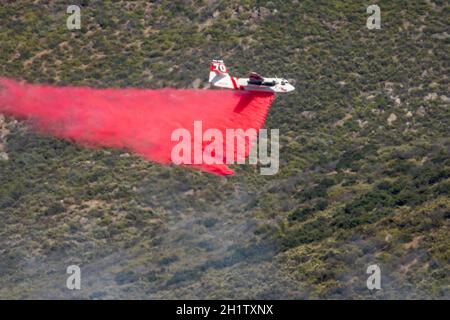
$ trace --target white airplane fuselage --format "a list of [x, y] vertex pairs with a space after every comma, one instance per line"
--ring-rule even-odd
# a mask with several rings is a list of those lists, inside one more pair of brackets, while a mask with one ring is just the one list
[[281, 78], [265, 78], [261, 77], [261, 81], [258, 83], [254, 83], [255, 81], [248, 78], [238, 78], [230, 76], [226, 67], [222, 60], [213, 60], [211, 65], [209, 81], [213, 86], [223, 88], [236, 90], [253, 91], [277, 93], [286, 93], [295, 90], [294, 86], [289, 83], [288, 80]]
[[[296, 89], [284, 79], [272, 78], [264, 78], [264, 83], [273, 83], [273, 85], [264, 85], [266, 84], [258, 85], [249, 83], [250, 78], [239, 78], [236, 80], [240, 90], [253, 91], [261, 91], [268, 92], [283, 93], [290, 92]], [[284, 84], [281, 83], [284, 82]]]

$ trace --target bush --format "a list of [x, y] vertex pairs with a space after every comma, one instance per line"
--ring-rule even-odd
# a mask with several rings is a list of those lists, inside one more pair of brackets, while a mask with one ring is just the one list
[[59, 214], [65, 212], [65, 208], [60, 202], [56, 202], [49, 206], [45, 212], [45, 216], [46, 215], [50, 216]]
[[119, 285], [121, 285], [135, 282], [139, 279], [137, 275], [132, 271], [122, 271], [124, 272], [120, 272], [115, 275], [115, 282]]

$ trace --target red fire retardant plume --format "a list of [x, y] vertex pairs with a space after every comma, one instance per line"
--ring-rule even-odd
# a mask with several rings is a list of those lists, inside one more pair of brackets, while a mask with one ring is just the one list
[[[218, 129], [223, 134], [224, 148], [230, 147], [226, 143], [226, 129], [260, 129], [263, 125], [268, 111], [274, 98], [274, 94], [235, 91], [171, 89], [153, 90], [128, 88], [124, 89], [97, 89], [86, 87], [58, 87], [21, 83], [5, 78], [0, 78], [0, 113], [20, 119], [28, 119], [38, 131], [60, 138], [68, 139], [88, 147], [107, 147], [125, 149], [140, 155], [146, 159], [163, 164], [172, 164], [171, 151], [178, 141], [171, 141], [172, 132], [176, 129], [184, 128], [190, 131], [193, 143], [202, 143], [203, 149], [209, 142], [201, 141], [202, 137], [194, 137], [194, 121], [202, 121], [202, 132], [210, 128]], [[225, 164], [202, 164], [193, 166], [220, 175], [234, 174]], [[252, 145], [251, 141], [246, 140], [245, 157]]]

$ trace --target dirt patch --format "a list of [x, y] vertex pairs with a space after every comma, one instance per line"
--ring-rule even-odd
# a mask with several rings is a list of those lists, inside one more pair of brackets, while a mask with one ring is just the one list
[[417, 248], [420, 242], [424, 237], [425, 236], [417, 236], [413, 238], [412, 241], [409, 242], [404, 245], [405, 249], [412, 249]]

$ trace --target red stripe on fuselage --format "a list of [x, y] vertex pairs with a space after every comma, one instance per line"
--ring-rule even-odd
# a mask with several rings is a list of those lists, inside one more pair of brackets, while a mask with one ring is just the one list
[[234, 88], [236, 91], [238, 89], [237, 85], [236, 80], [234, 77], [230, 77]]

